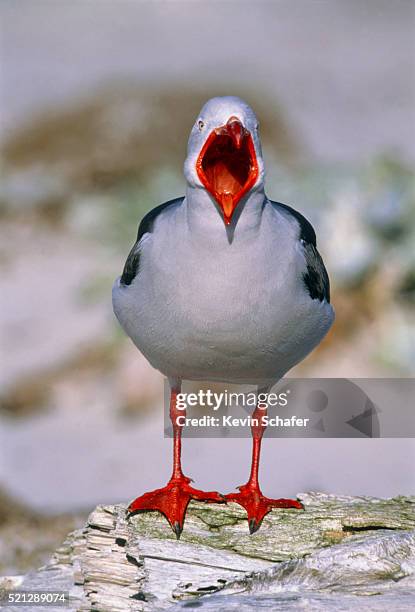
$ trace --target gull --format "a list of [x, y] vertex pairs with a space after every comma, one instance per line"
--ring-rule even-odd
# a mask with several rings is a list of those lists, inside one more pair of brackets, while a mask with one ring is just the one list
[[252, 415], [252, 461], [249, 479], [238, 491], [224, 496], [215, 491], [205, 492], [191, 486], [191, 479], [184, 475], [181, 465], [181, 415], [175, 403], [184, 380], [255, 384], [260, 392], [266, 392], [320, 343], [334, 322], [334, 310], [330, 303], [329, 277], [317, 248], [315, 231], [307, 219], [292, 207], [269, 199], [264, 191], [265, 173], [257, 117], [249, 105], [237, 96], [214, 97], [204, 105], [191, 130], [184, 167], [186, 186], [185, 196], [169, 200], [150, 211], [141, 221], [136, 241], [129, 254], [122, 273], [113, 286], [113, 309], [121, 326], [148, 361], [168, 379], [170, 387], [170, 414], [173, 430], [173, 469], [171, 478], [165, 487], [141, 495], [128, 506], [130, 514], [156, 509], [166, 517], [178, 539], [182, 531], [187, 507], [191, 499], [209, 502], [236, 502], [246, 509], [250, 533], [255, 532], [268, 512], [277, 507], [302, 509], [299, 500], [266, 498], [261, 491], [258, 478], [261, 444], [265, 426], [261, 420], [267, 409], [259, 402]]

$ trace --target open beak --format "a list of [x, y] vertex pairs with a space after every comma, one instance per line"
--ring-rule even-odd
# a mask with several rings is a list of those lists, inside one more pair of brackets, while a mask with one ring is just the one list
[[237, 117], [231, 116], [226, 124], [213, 130], [207, 139], [200, 153], [196, 163], [196, 168], [198, 176], [204, 186], [218, 203], [222, 210], [225, 224], [229, 225], [236, 207], [240, 200], [254, 185], [258, 176], [258, 165], [252, 136]]

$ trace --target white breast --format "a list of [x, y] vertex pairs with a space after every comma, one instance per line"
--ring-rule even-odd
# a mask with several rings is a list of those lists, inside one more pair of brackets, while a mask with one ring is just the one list
[[113, 292], [114, 311], [124, 329], [151, 364], [167, 376], [192, 380], [212, 380], [257, 382], [276, 380], [308, 354], [322, 339], [330, 327], [334, 317], [330, 304], [309, 298], [302, 281], [305, 264], [298, 238], [296, 222], [279, 214], [269, 205], [265, 208], [261, 224], [256, 231], [235, 234], [233, 243], [229, 243], [223, 230], [216, 236], [211, 233], [194, 235], [186, 224], [186, 201], [182, 206], [161, 217], [154, 232], [144, 237], [138, 275], [130, 286], [123, 286], [116, 280]]

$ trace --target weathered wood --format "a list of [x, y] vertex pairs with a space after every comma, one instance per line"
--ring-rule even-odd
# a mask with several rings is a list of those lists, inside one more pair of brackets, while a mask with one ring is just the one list
[[260, 530], [254, 536], [249, 535], [244, 510], [236, 504], [221, 505], [190, 503], [181, 540], [177, 541], [164, 518], [157, 513], [143, 513], [126, 520], [125, 505], [99, 506], [92, 512], [84, 529], [72, 533], [55, 553], [47, 566], [25, 577], [20, 588], [48, 588], [52, 585], [70, 591], [73, 601], [73, 609], [105, 612], [162, 610], [174, 606], [174, 602], [209, 596], [218, 591], [231, 597], [243, 593], [274, 593], [290, 589], [344, 593], [360, 595], [388, 592], [404, 585], [407, 592], [412, 592], [415, 566], [415, 498], [401, 497], [386, 500], [373, 498], [336, 496], [310, 492], [299, 496], [305, 507], [305, 511], [278, 509], [266, 516]]

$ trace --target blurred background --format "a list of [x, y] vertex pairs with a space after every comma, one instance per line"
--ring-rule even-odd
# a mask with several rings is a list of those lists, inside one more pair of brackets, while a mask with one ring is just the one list
[[[415, 4], [408, 0], [231, 2], [183, 1], [28, 1], [23, 4], [5, 0], [0, 5], [1, 29], [0, 103], [1, 107], [0, 258], [1, 341], [0, 442], [0, 573], [18, 573], [43, 562], [69, 529], [77, 526], [97, 503], [125, 501], [165, 483], [170, 473], [171, 442], [163, 436], [163, 380], [124, 336], [111, 312], [112, 281], [120, 274], [143, 214], [163, 201], [184, 194], [182, 170], [188, 133], [202, 104], [213, 95], [240, 95], [252, 105], [260, 118], [269, 196], [296, 207], [313, 222], [330, 275], [337, 320], [327, 339], [289, 376], [348, 377], [412, 377], [415, 369], [415, 184], [412, 172], [415, 158]], [[414, 492], [415, 443], [410, 440], [269, 440], [264, 445], [262, 481], [265, 494], [286, 497], [311, 488], [346, 494], [389, 496]], [[228, 492], [247, 479], [250, 457], [249, 440], [188, 440], [184, 444], [184, 468], [200, 487]]]

